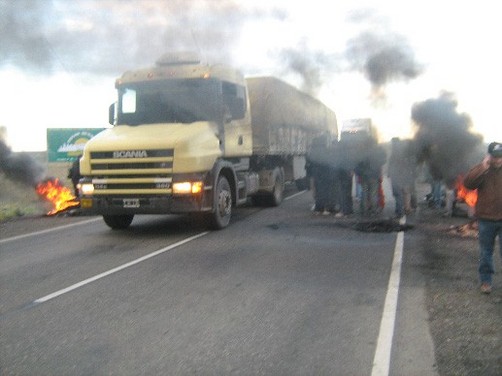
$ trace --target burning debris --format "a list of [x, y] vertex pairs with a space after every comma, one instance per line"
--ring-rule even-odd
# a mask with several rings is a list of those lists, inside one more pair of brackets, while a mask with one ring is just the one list
[[448, 232], [453, 235], [460, 235], [461, 237], [468, 238], [478, 238], [479, 234], [478, 223], [475, 219], [475, 221], [470, 221], [469, 223], [457, 226], [451, 226]]
[[79, 206], [80, 204], [76, 197], [72, 194], [71, 190], [60, 183], [59, 179], [55, 178], [49, 178], [37, 184], [36, 191], [39, 196], [53, 205], [53, 209], [46, 214], [49, 215], [54, 215], [58, 213], [62, 212], [70, 208]]
[[39, 197], [53, 204], [53, 209], [48, 212], [47, 215], [53, 215], [73, 207], [78, 207], [80, 204], [76, 197], [72, 194], [71, 190], [61, 184], [60, 180], [56, 178], [44, 178], [46, 172], [44, 166], [28, 154], [24, 153], [13, 153], [3, 140], [0, 138], [0, 172], [4, 174], [8, 179], [22, 184], [26, 186], [34, 188]]
[[461, 202], [465, 202], [470, 208], [474, 208], [476, 204], [478, 195], [476, 190], [470, 190], [466, 188], [463, 184], [463, 176], [459, 175], [456, 182], [456, 197], [457, 201]]
[[408, 224], [400, 224], [398, 221], [390, 219], [385, 219], [381, 220], [376, 220], [365, 222], [359, 222], [354, 225], [354, 229], [358, 231], [365, 232], [382, 232], [386, 233], [395, 232], [406, 231], [413, 228], [413, 226]]

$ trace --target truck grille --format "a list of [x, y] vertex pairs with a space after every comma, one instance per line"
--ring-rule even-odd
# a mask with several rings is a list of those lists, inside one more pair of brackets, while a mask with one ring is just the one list
[[91, 162], [91, 170], [113, 170], [136, 169], [157, 169], [168, 168], [172, 169], [172, 162], [160, 162], [140, 163], [136, 162], [136, 163], [132, 162], [128, 163], [95, 163]]
[[139, 150], [90, 152], [90, 160], [92, 180], [95, 188], [94, 195], [120, 195], [122, 196], [143, 194], [147, 195], [166, 194], [170, 194], [171, 192], [174, 149], [164, 149], [162, 150]]

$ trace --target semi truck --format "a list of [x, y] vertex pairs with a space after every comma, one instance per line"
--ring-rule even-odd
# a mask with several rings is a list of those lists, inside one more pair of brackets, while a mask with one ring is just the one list
[[80, 162], [80, 210], [83, 215], [100, 215], [111, 229], [127, 229], [136, 214], [196, 214], [204, 217], [212, 229], [222, 229], [229, 225], [233, 208], [246, 203], [275, 206], [282, 203], [285, 183], [295, 182], [301, 187], [305, 181], [305, 156], [312, 139], [323, 133], [337, 134], [337, 120], [334, 112], [318, 100], [274, 77], [258, 77], [246, 78], [237, 70], [227, 66], [203, 64], [195, 54], [164, 54], [153, 67], [125, 72], [115, 83], [119, 99], [109, 107], [109, 121], [112, 126], [93, 138], [86, 144]]
[[368, 137], [377, 140], [378, 136], [377, 133], [377, 129], [373, 125], [371, 118], [357, 118], [343, 121], [341, 129], [340, 139], [345, 140], [358, 140], [363, 139]]

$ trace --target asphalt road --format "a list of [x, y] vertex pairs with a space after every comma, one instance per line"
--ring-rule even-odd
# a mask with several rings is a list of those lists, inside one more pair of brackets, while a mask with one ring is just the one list
[[329, 216], [313, 216], [310, 211], [311, 195], [306, 192], [293, 195], [278, 208], [238, 208], [229, 227], [222, 231], [208, 232], [199, 223], [177, 216], [139, 216], [126, 231], [112, 231], [98, 218], [36, 218], [27, 226], [4, 226], [0, 235], [0, 373], [7, 375], [196, 375], [435, 375], [435, 360], [424, 301], [424, 280], [413, 266], [423, 262], [417, 248], [420, 235], [414, 232], [369, 233], [356, 231], [353, 226], [358, 218], [340, 219]]

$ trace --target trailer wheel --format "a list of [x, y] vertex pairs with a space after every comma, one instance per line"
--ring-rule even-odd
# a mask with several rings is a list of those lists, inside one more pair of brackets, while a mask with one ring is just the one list
[[270, 206], [278, 206], [282, 203], [283, 199], [284, 189], [284, 184], [282, 170], [277, 168], [274, 171], [274, 187], [269, 199]]
[[116, 230], [124, 229], [128, 228], [131, 223], [132, 223], [134, 216], [134, 215], [130, 214], [132, 215], [103, 215], [103, 219], [104, 221], [111, 229]]
[[214, 212], [210, 213], [209, 224], [211, 228], [217, 230], [225, 228], [229, 224], [231, 216], [232, 206], [232, 197], [230, 188], [230, 184], [225, 176], [220, 176], [217, 183], [216, 187], [215, 204], [215, 208]]

